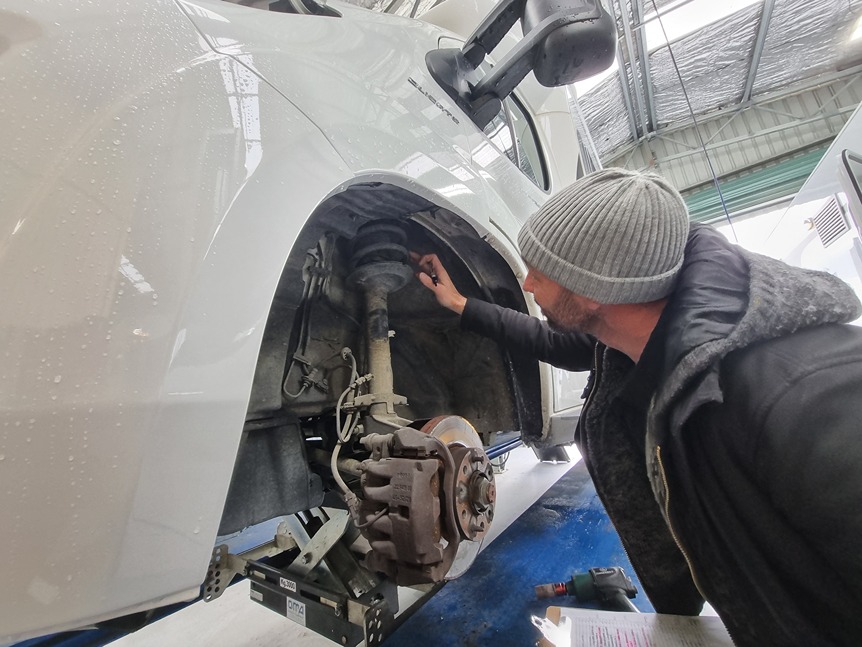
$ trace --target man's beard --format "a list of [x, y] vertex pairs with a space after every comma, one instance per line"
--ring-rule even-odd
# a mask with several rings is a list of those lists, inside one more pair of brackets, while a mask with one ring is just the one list
[[550, 307], [541, 309], [550, 327], [560, 333], [579, 332], [589, 334], [595, 334], [599, 318], [596, 313], [588, 311], [576, 301], [574, 295], [564, 292]]

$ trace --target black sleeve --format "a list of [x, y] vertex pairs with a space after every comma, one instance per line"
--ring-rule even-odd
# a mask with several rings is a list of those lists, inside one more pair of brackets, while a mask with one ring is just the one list
[[544, 322], [534, 317], [507, 308], [470, 298], [467, 302], [461, 317], [461, 328], [493, 339], [512, 351], [530, 355], [553, 366], [570, 371], [585, 371], [591, 369], [596, 341], [594, 339], [581, 333], [561, 333], [553, 330]]
[[767, 504], [756, 509], [754, 496], [739, 505], [739, 514], [747, 514], [748, 534], [759, 532], [763, 546], [772, 546], [767, 555], [790, 599], [804, 601], [805, 608], [835, 633], [854, 632], [835, 644], [857, 643], [862, 624], [858, 611], [862, 602], [862, 553], [859, 549], [862, 532], [862, 374], [862, 330], [852, 325], [829, 325], [805, 330], [751, 347], [737, 360], [729, 359], [734, 383], [726, 385], [727, 402], [741, 410], [737, 426], [720, 431], [735, 448], [742, 447], [740, 463], [749, 465], [750, 478], [764, 494]]
[[819, 367], [786, 387], [785, 392], [769, 409], [759, 438], [755, 468], [766, 480], [775, 504], [810, 546], [814, 546], [855, 592], [857, 603], [862, 599], [862, 553], [859, 549], [862, 532], [862, 400], [862, 362], [857, 351], [855, 355], [849, 349], [845, 357], [835, 357], [831, 365]]

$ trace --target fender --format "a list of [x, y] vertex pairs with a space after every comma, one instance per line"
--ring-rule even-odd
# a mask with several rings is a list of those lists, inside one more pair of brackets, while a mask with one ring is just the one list
[[56, 4], [41, 8], [23, 0], [13, 0], [0, 19], [0, 77], [17, 91], [3, 97], [7, 126], [0, 135], [0, 347], [6, 358], [0, 377], [0, 508], [13, 511], [12, 520], [0, 527], [0, 541], [16, 556], [0, 589], [0, 606], [8, 611], [0, 641], [14, 641], [197, 597], [212, 551], [236, 456], [267, 316], [283, 269], [307, 220], [327, 198], [360, 182], [393, 183], [464, 219], [504, 258], [515, 275], [520, 271], [514, 238], [518, 222], [546, 199], [466, 118], [440, 94], [431, 93], [448, 114], [416, 87], [434, 87], [424, 67], [424, 51], [437, 45], [440, 29], [352, 8], [351, 20], [310, 16], [280, 16], [222, 3], [155, 1], [132, 9], [104, 0], [98, 7]]
[[[0, 53], [2, 75], [10, 86], [29, 89], [4, 96], [7, 124], [0, 136], [0, 337], [7, 362], [1, 377], [0, 425], [3, 429], [0, 507], [15, 513], [0, 529], [0, 541], [18, 556], [7, 570], [0, 596], [4, 617], [2, 642], [72, 627], [197, 595], [210, 555], [239, 440], [263, 326], [283, 263], [304, 220], [330, 189], [350, 177], [350, 171], [316, 127], [271, 88], [202, 43], [172, 1], [142, 4], [138, 11], [153, 59], [122, 55], [132, 49], [115, 26], [131, 19], [109, 3], [81, 19], [89, 22], [69, 39], [55, 23], [62, 6], [41, 10], [25, 2], [30, 38]], [[42, 132], [23, 146], [16, 140], [36, 127]], [[51, 72], [33, 77], [33, 64]]]

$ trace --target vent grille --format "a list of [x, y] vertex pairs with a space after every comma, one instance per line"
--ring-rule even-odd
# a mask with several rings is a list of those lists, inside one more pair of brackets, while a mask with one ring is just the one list
[[836, 200], [833, 197], [829, 202], [814, 218], [814, 225], [824, 247], [828, 247], [850, 229], [849, 225], [840, 208]]

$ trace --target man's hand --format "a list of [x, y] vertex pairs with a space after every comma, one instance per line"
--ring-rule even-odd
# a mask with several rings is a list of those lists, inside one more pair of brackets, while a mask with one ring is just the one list
[[454, 286], [445, 268], [435, 254], [427, 254], [421, 257], [418, 253], [410, 252], [411, 261], [418, 269], [416, 276], [423, 285], [433, 292], [439, 304], [461, 315], [463, 311], [467, 300]]

